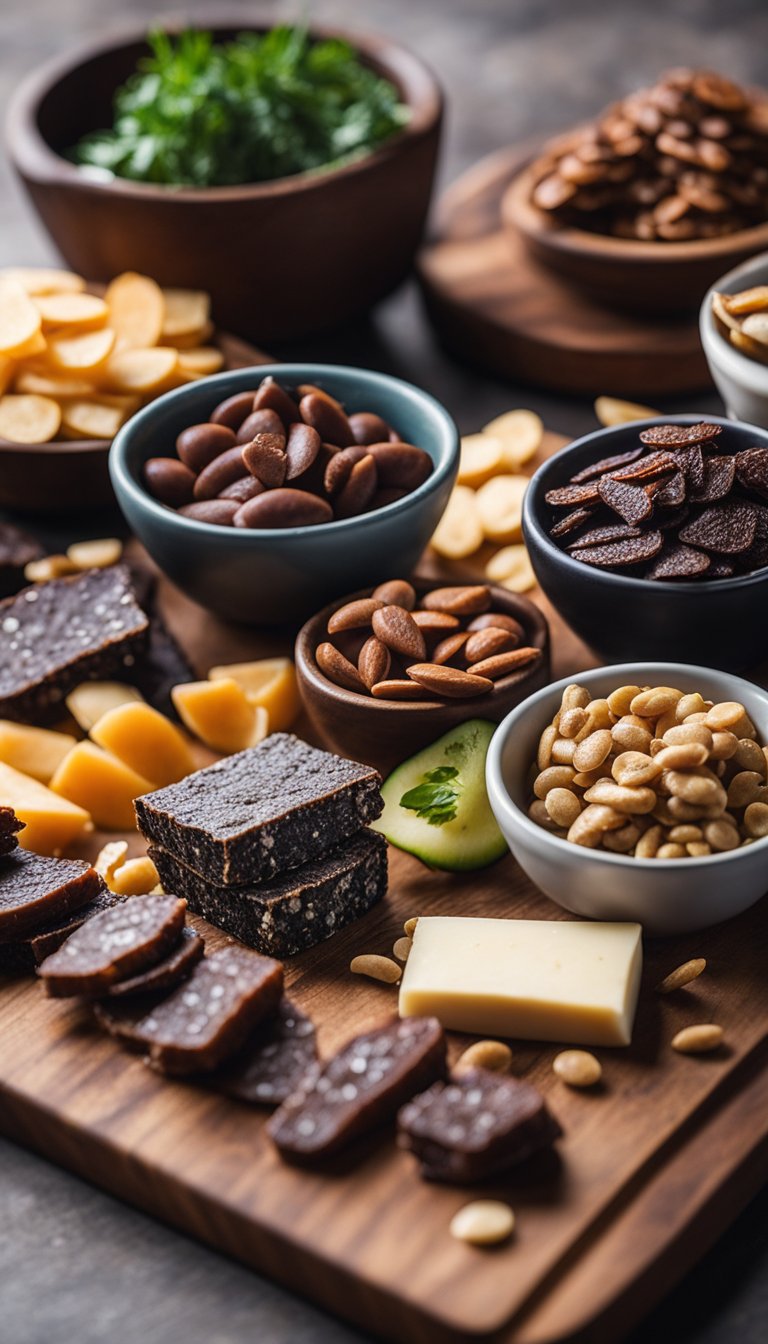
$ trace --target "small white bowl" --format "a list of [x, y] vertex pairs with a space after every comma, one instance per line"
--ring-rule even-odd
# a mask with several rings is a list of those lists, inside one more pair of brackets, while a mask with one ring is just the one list
[[707, 292], [701, 306], [699, 320], [700, 337], [712, 377], [726, 406], [728, 417], [768, 429], [768, 367], [736, 349], [722, 333], [712, 311], [712, 296], [716, 291], [732, 294], [756, 285], [768, 284], [768, 252], [763, 252], [723, 275]]
[[721, 922], [751, 907], [768, 889], [768, 837], [738, 850], [697, 858], [674, 860], [642, 859], [581, 847], [550, 833], [528, 818], [530, 768], [542, 733], [558, 709], [564, 689], [575, 681], [588, 688], [593, 697], [600, 697], [625, 684], [674, 686], [686, 692], [698, 691], [713, 701], [737, 700], [744, 705], [762, 742], [768, 742], [768, 692], [739, 677], [702, 667], [670, 663], [632, 663], [591, 670], [556, 682], [527, 698], [502, 721], [491, 742], [486, 765], [486, 781], [491, 808], [516, 860], [531, 880], [557, 904], [574, 913], [594, 919], [639, 922], [646, 933], [655, 936], [686, 933]]

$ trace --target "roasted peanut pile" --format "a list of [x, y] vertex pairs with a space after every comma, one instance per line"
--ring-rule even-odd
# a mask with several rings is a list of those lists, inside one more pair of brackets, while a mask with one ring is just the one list
[[418, 599], [416, 591], [406, 580], [394, 579], [377, 586], [370, 597], [353, 600], [333, 613], [326, 628], [333, 641], [322, 641], [314, 652], [319, 667], [332, 682], [348, 690], [386, 700], [417, 701], [472, 698], [493, 690], [496, 682], [539, 662], [543, 651], [526, 643], [527, 635], [521, 623], [505, 613], [492, 611], [492, 594], [486, 585], [435, 588]]
[[533, 796], [527, 814], [538, 824], [573, 843], [640, 858], [683, 859], [732, 850], [768, 835], [768, 749], [757, 740], [756, 729], [739, 702], [716, 703], [672, 687], [620, 686], [606, 698], [592, 699], [587, 689], [575, 684], [566, 687], [555, 719], [542, 733], [533, 774]]
[[759, 285], [733, 294], [715, 292], [712, 296], [712, 311], [722, 336], [742, 353], [763, 363], [768, 362], [768, 285]]
[[676, 68], [666, 73], [653, 87], [637, 91], [605, 111], [596, 122], [554, 142], [537, 163], [533, 202], [542, 210], [590, 231], [645, 241], [679, 241], [719, 237], [760, 222], [768, 218], [768, 100], [738, 86], [715, 72]]

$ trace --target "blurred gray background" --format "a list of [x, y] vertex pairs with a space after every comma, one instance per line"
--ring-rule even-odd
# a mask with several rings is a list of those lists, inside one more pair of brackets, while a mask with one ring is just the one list
[[[562, 128], [676, 64], [710, 65], [739, 80], [767, 83], [768, 9], [765, 0], [393, 0], [328, 0], [249, 6], [209, 1], [167, 9], [149, 0], [0, 0], [0, 103], [3, 108], [17, 81], [40, 61], [105, 32], [141, 26], [165, 14], [210, 22], [254, 14], [379, 29], [414, 47], [436, 70], [450, 98], [440, 182], [445, 185], [483, 154], [525, 137]], [[275, 1344], [352, 1344], [365, 1338], [243, 1269], [126, 1208], [20, 1149], [0, 1142], [0, 1341], [4, 1344]], [[316, 343], [302, 354], [399, 368], [441, 397], [466, 431], [512, 405], [534, 405], [552, 428], [573, 436], [595, 425], [590, 405], [506, 385], [461, 368], [441, 355], [424, 323], [412, 285], [381, 306], [372, 323]], [[761, 1344], [768, 1338], [768, 1199], [755, 1201], [707, 1258], [632, 1336], [628, 1344]], [[3, 160], [0, 164], [0, 264], [46, 261], [53, 255]], [[701, 409], [720, 409], [714, 395], [695, 399]]]

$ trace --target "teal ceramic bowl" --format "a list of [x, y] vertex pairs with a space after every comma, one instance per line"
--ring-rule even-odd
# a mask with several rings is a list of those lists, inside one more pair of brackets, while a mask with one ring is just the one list
[[[224, 618], [248, 624], [279, 624], [298, 621], [351, 588], [366, 587], [391, 576], [411, 573], [447, 505], [458, 467], [459, 434], [449, 414], [435, 399], [409, 383], [380, 373], [341, 366], [296, 363], [267, 365], [220, 374], [172, 391], [138, 412], [115, 437], [108, 464], [114, 490], [127, 522], [161, 570], [187, 595]], [[290, 386], [305, 382], [319, 385], [343, 403], [348, 413], [371, 411], [382, 415], [405, 440], [427, 450], [435, 466], [429, 478], [409, 495], [372, 513], [324, 524], [286, 529], [244, 529], [216, 526], [185, 517], [152, 499], [142, 483], [142, 466], [149, 457], [172, 454], [176, 437], [184, 427], [204, 421], [222, 399], [256, 387], [267, 374]]]

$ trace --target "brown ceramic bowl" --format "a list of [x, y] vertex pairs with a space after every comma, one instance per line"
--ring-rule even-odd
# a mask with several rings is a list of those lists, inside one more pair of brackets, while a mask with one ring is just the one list
[[617, 238], [563, 224], [532, 204], [531, 194], [537, 178], [531, 162], [510, 182], [501, 204], [503, 226], [522, 238], [531, 256], [590, 297], [611, 308], [647, 314], [670, 314], [696, 311], [705, 292], [721, 273], [768, 247], [768, 223], [719, 238], [687, 242], [643, 242]]
[[[144, 31], [90, 45], [44, 66], [23, 83], [10, 104], [6, 134], [11, 159], [48, 231], [68, 265], [91, 278], [106, 280], [127, 269], [150, 274], [163, 285], [202, 288], [211, 294], [214, 313], [223, 326], [262, 342], [299, 337], [353, 318], [392, 290], [407, 274], [423, 232], [434, 177], [442, 117], [442, 94], [432, 74], [416, 56], [387, 38], [313, 28], [314, 36], [345, 36], [371, 67], [390, 79], [411, 111], [410, 123], [372, 153], [337, 169], [249, 185], [204, 189], [160, 187], [121, 179], [98, 181], [63, 156], [85, 133], [110, 125], [113, 93], [148, 52]], [[263, 31], [271, 20], [226, 23], [212, 13], [194, 16], [196, 23], [222, 41], [244, 30]]]
[[[370, 595], [370, 589], [359, 591], [333, 602], [307, 621], [297, 636], [294, 656], [303, 703], [315, 730], [329, 747], [341, 754], [371, 764], [383, 774], [389, 773], [395, 766], [451, 729], [474, 717], [498, 722], [530, 694], [548, 684], [550, 677], [549, 632], [545, 616], [528, 598], [491, 584], [492, 608], [514, 617], [525, 627], [529, 644], [542, 649], [543, 656], [536, 665], [496, 681], [494, 691], [470, 700], [401, 702], [379, 700], [349, 691], [332, 683], [319, 668], [315, 658], [315, 647], [327, 638], [327, 622], [334, 611], [354, 599]], [[414, 580], [419, 595], [445, 585], [445, 581]], [[467, 582], [473, 584], [478, 580], [468, 577]]]
[[[63, 439], [41, 444], [22, 444], [0, 437], [0, 507], [19, 513], [53, 516], [58, 514], [118, 508], [107, 469], [111, 440], [85, 440]], [[225, 360], [224, 369], [231, 370], [267, 363], [267, 356], [251, 345], [218, 330], [210, 342], [221, 349]], [[259, 381], [256, 374], [253, 386]]]

